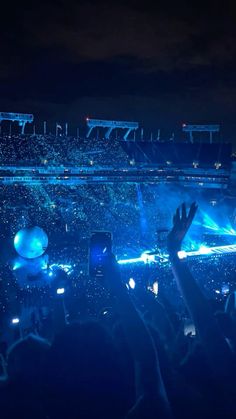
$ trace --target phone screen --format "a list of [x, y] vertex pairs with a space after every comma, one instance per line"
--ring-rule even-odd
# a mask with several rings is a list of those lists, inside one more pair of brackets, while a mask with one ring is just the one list
[[112, 251], [112, 235], [110, 232], [102, 231], [98, 231], [92, 233], [90, 240], [89, 253], [89, 275], [93, 277], [102, 278], [104, 275], [104, 263], [107, 257]]

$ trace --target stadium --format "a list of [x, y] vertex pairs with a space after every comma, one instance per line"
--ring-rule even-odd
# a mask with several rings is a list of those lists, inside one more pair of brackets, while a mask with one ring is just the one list
[[[196, 200], [200, 209], [193, 226], [184, 243], [184, 248], [192, 270], [198, 272], [198, 283], [210, 299], [222, 302], [235, 287], [236, 221], [236, 163], [233, 158], [231, 144], [221, 142], [216, 138], [219, 131], [219, 125], [184, 125], [182, 139], [161, 140], [159, 131], [156, 138], [145, 138], [144, 131], [138, 123], [87, 119], [80, 132], [85, 131], [83, 136], [72, 136], [68, 134], [68, 125], [55, 124], [55, 134], [47, 133], [46, 121], [43, 125], [42, 133], [36, 133], [32, 125], [34, 116], [1, 113], [2, 120], [0, 149], [1, 161], [0, 173], [1, 213], [1, 243], [8, 243], [1, 252], [3, 277], [8, 263], [14, 280], [1, 281], [3, 290], [1, 305], [5, 326], [15, 316], [24, 318], [25, 305], [29, 304], [32, 310], [48, 305], [51, 297], [49, 291], [51, 270], [57, 267], [66, 270], [68, 294], [75, 299], [80, 297], [81, 287], [96, 289], [88, 310], [93, 310], [103, 296], [101, 283], [93, 283], [89, 277], [87, 267], [90, 235], [94, 231], [107, 231], [113, 234], [113, 251], [120, 264], [124, 281], [128, 284], [131, 277], [146, 288], [157, 282], [159, 293], [170, 299], [172, 304], [179, 306], [180, 300], [174, 284], [166, 247], [166, 236], [171, 227], [171, 219], [175, 208], [183, 202], [188, 204]], [[23, 228], [41, 227], [48, 235], [48, 247], [39, 258], [23, 258], [17, 254], [13, 244], [15, 235]], [[26, 122], [18, 120], [16, 118], [26, 118]], [[224, 276], [218, 274], [224, 269]], [[25, 134], [25, 129], [33, 131]], [[209, 262], [212, 268], [209, 275]], [[29, 328], [29, 319], [25, 322]]]

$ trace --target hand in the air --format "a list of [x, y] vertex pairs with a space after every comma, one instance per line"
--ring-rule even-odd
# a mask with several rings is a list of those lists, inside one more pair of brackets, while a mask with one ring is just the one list
[[187, 214], [185, 202], [178, 208], [177, 208], [176, 212], [173, 218], [173, 227], [171, 231], [170, 231], [168, 235], [167, 242], [169, 253], [177, 252], [181, 250], [181, 246], [182, 242], [190, 227], [194, 218], [198, 207], [197, 207], [196, 203], [192, 203], [189, 211]]

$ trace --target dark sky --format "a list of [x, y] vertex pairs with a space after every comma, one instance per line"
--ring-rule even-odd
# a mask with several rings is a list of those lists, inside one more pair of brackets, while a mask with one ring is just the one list
[[174, 4], [168, 0], [151, 2], [145, 0], [141, 3], [134, 1], [103, 1], [49, 0], [45, 1], [18, 2], [15, 8], [12, 2], [1, 12], [0, 23], [1, 56], [0, 63], [0, 110], [27, 112], [32, 112], [41, 119], [67, 121], [78, 124], [87, 115], [98, 118], [136, 120], [152, 128], [164, 127], [171, 130], [185, 121], [194, 123], [217, 122], [229, 127], [234, 127], [236, 107], [236, 14], [232, 3], [225, 1], [175, 1]]

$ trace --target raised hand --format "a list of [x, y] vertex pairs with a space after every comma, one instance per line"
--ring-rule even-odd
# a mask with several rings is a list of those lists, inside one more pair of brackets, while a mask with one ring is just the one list
[[192, 203], [189, 211], [187, 214], [186, 206], [184, 202], [179, 208], [177, 208], [176, 212], [173, 218], [173, 227], [169, 234], [168, 233], [167, 244], [169, 252], [170, 253], [176, 252], [180, 250], [182, 242], [190, 227], [194, 218], [198, 207], [197, 207], [196, 203]]

